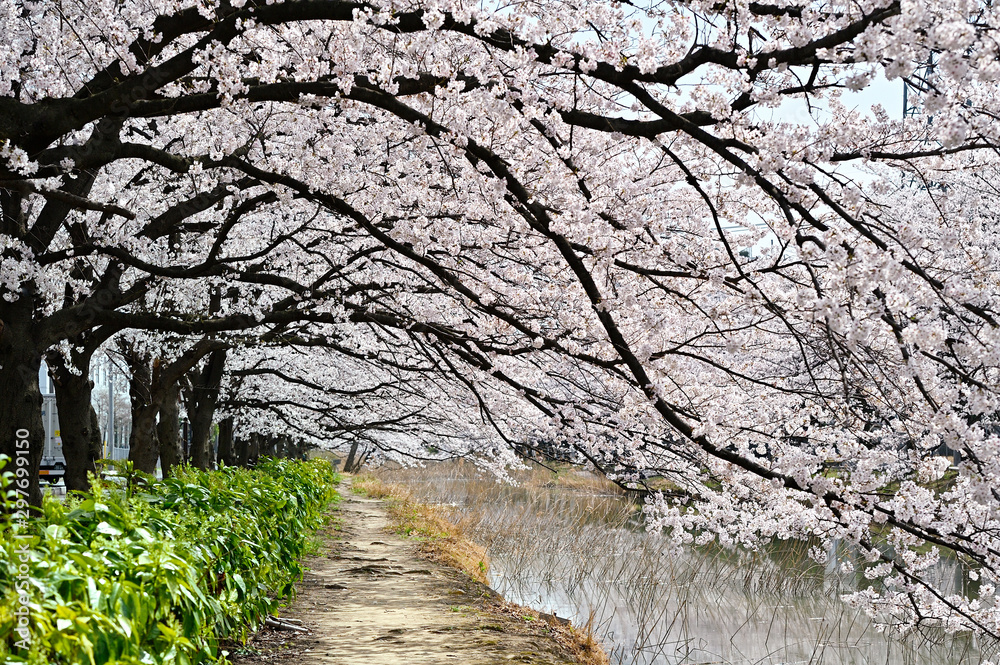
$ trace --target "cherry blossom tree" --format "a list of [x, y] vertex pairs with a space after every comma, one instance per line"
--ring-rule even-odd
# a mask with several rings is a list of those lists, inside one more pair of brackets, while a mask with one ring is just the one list
[[[882, 590], [855, 594], [854, 603], [894, 620], [998, 633], [995, 586], [1000, 567], [996, 531], [997, 295], [994, 190], [997, 95], [997, 10], [975, 2], [550, 2], [513, 6], [443, 2], [350, 3], [329, 0], [44, 4], [9, 1], [0, 25], [13, 56], [0, 71], [0, 202], [4, 245], [0, 310], [0, 451], [12, 455], [16, 430], [30, 431], [35, 468], [40, 450], [37, 373], [41, 355], [63, 344], [67, 364], [86, 357], [84, 337], [128, 329], [182, 335], [178, 350], [224, 335], [244, 334], [222, 406], [236, 427], [264, 428], [246, 413], [278, 412], [294, 430], [311, 411], [337, 426], [405, 421], [418, 373], [428, 377], [420, 398], [474, 399], [482, 453], [507, 461], [496, 441], [562, 436], [596, 465], [627, 483], [649, 469], [668, 477], [676, 491], [650, 497], [649, 524], [672, 531], [678, 544], [710, 541], [754, 547], [770, 538], [817, 538], [819, 543], [848, 540], [868, 559]], [[895, 120], [881, 107], [858, 112], [847, 94], [903, 77], [922, 90], [921, 116]], [[945, 594], [926, 573], [944, 548], [982, 569], [978, 598]], [[404, 378], [392, 384], [399, 403], [354, 421], [335, 391], [372, 391], [398, 368], [390, 352], [405, 345]], [[252, 351], [293, 333], [309, 344], [316, 371], [287, 373], [289, 359]], [[375, 441], [399, 454], [419, 455], [427, 440], [386, 429]], [[462, 419], [423, 413], [422, 422], [460, 433]], [[954, 471], [942, 450], [961, 454]]]

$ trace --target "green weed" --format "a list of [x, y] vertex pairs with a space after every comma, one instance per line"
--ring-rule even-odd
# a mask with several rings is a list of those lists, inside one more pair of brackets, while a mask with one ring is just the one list
[[0, 482], [0, 500], [6, 504], [0, 522], [0, 661], [7, 663], [98, 664], [192, 664], [224, 660], [218, 645], [220, 638], [241, 640], [277, 608], [280, 599], [289, 597], [303, 570], [300, 559], [308, 550], [308, 535], [321, 524], [327, 507], [336, 500], [335, 475], [326, 461], [264, 460], [255, 469], [225, 468], [212, 472], [180, 467], [174, 476], [160, 482], [149, 477], [131, 478], [124, 488], [95, 481], [90, 494], [61, 501], [46, 499], [41, 516], [17, 523], [13, 494], [6, 490], [12, 474], [5, 472]]

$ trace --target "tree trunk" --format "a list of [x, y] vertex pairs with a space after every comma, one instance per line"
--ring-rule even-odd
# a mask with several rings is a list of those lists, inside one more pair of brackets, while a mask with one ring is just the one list
[[225, 364], [226, 349], [212, 351], [204, 368], [195, 372], [192, 378], [192, 399], [188, 401], [190, 418], [192, 429], [191, 452], [192, 464], [201, 470], [211, 468], [213, 461], [209, 441], [212, 423], [218, 399], [219, 389]]
[[[90, 445], [92, 459], [97, 460], [101, 459], [104, 454], [104, 449], [100, 426], [100, 420], [96, 410], [91, 403], [90, 412], [90, 419], [91, 423], [90, 430], [91, 434]], [[109, 445], [111, 439], [109, 434]]]
[[123, 353], [131, 368], [130, 394], [132, 399], [132, 435], [129, 459], [134, 462], [134, 468], [153, 474], [160, 452], [156, 432], [156, 417], [167, 394], [171, 394], [184, 375], [206, 355], [222, 347], [220, 342], [205, 337], [172, 362], [163, 365], [158, 357], [153, 363], [151, 372], [148, 356], [139, 356], [125, 340], [121, 344]]
[[[0, 453], [11, 457], [10, 470], [16, 474], [14, 488], [33, 505], [40, 506], [42, 497], [38, 473], [46, 441], [41, 414], [42, 399], [39, 383], [42, 352], [61, 339], [74, 337], [90, 326], [85, 313], [55, 326], [43, 326], [35, 306], [37, 285], [31, 280], [19, 284], [17, 300], [9, 302], [12, 289], [0, 286]], [[48, 199], [30, 225], [25, 211], [23, 194], [7, 189], [0, 192], [0, 234], [24, 241], [36, 256], [44, 252], [74, 206], [65, 201]], [[75, 177], [67, 176], [60, 191], [74, 196], [86, 197], [96, 178], [96, 171], [88, 170]], [[121, 119], [99, 121], [88, 143], [117, 134], [122, 125]], [[20, 249], [10, 248], [2, 252], [4, 261], [24, 257]], [[90, 422], [89, 413], [84, 413], [80, 428], [89, 435]], [[71, 482], [79, 484], [80, 468], [78, 464]], [[83, 451], [90, 447], [84, 443]]]
[[224, 419], [219, 423], [218, 446], [218, 457], [219, 463], [228, 466], [236, 466], [236, 458], [233, 439], [233, 429], [234, 425], [232, 416]]
[[154, 473], [159, 456], [159, 446], [156, 434], [156, 416], [159, 410], [159, 402], [154, 399], [152, 387], [154, 379], [150, 370], [149, 357], [138, 355], [129, 348], [124, 354], [131, 373], [130, 382], [131, 414], [132, 420], [129, 442], [130, 449], [128, 458], [133, 464], [134, 469], [150, 474]]
[[354, 473], [354, 468], [355, 460], [359, 446], [359, 442], [355, 439], [352, 443], [347, 459], [344, 464], [343, 471], [346, 473]]
[[44, 431], [41, 413], [42, 398], [38, 379], [41, 365], [41, 355], [35, 348], [32, 337], [32, 299], [29, 294], [22, 293], [22, 298], [13, 304], [0, 300], [0, 453], [11, 458], [4, 469], [15, 473], [12, 489], [17, 490], [19, 499], [26, 499], [31, 505], [40, 506], [42, 497], [39, 482], [39, 470], [44, 444]]
[[90, 487], [88, 473], [96, 473], [96, 461], [100, 453], [94, 449], [94, 439], [100, 440], [99, 430], [95, 431], [91, 400], [93, 385], [89, 378], [89, 357], [83, 367], [78, 367], [80, 374], [75, 374], [69, 370], [62, 355], [57, 353], [47, 355], [48, 364], [53, 380], [65, 466], [64, 482], [67, 490], [88, 491]]
[[255, 433], [251, 436], [247, 450], [247, 456], [245, 464], [247, 466], [255, 466], [259, 460], [261, 444], [261, 436]]
[[97, 330], [79, 334], [70, 340], [73, 349], [70, 359], [72, 367], [68, 366], [64, 355], [55, 351], [47, 353], [46, 360], [54, 385], [60, 432], [65, 463], [65, 483], [67, 490], [90, 491], [89, 473], [96, 473], [96, 461], [103, 455], [103, 450], [99, 422], [92, 404], [93, 384], [89, 377], [92, 355], [112, 333], [113, 329], [103, 327]]
[[233, 450], [233, 455], [234, 461], [237, 466], [246, 467], [248, 463], [250, 444], [250, 438], [245, 436], [241, 436], [237, 438], [234, 437]]
[[148, 474], [154, 474], [159, 457], [159, 446], [156, 429], [156, 419], [157, 409], [147, 406], [141, 406], [132, 410], [132, 425], [130, 433], [130, 443], [129, 460], [133, 462], [133, 468]]
[[181, 425], [181, 456], [180, 458], [182, 463], [190, 463], [190, 458], [189, 444], [190, 440], [190, 426], [189, 422], [186, 418]]
[[305, 459], [306, 457], [305, 451], [307, 447], [305, 441], [300, 439], [295, 439], [289, 438], [287, 444], [287, 449], [286, 456], [290, 459]]
[[270, 435], [266, 437], [261, 437], [259, 448], [259, 456], [276, 457], [277, 455], [277, 449], [278, 439], [274, 436]]
[[175, 383], [165, 389], [159, 412], [159, 421], [157, 427], [157, 437], [159, 442], [162, 473], [164, 478], [169, 476], [173, 467], [180, 463], [181, 459], [179, 413], [179, 385]]

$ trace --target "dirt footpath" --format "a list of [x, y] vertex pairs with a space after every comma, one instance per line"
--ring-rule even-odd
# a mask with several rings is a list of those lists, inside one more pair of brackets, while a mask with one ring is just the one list
[[308, 569], [292, 605], [281, 613], [281, 618], [299, 622], [309, 633], [266, 630], [251, 639], [245, 649], [231, 649], [235, 664], [271, 662], [305, 665], [407, 665], [453, 663], [473, 664], [496, 663], [531, 663], [543, 665], [574, 663], [568, 651], [549, 636], [547, 624], [533, 617], [526, 618], [511, 609], [499, 610], [495, 593], [459, 572], [418, 557], [415, 544], [385, 531], [388, 521], [382, 501], [358, 497], [342, 486], [343, 496], [338, 515], [342, 520], [338, 530], [328, 529], [320, 554], [307, 560]]

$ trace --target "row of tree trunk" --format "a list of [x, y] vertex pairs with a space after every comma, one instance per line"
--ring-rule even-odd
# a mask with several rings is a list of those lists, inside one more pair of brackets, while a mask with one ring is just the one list
[[[119, 350], [129, 370], [129, 390], [131, 405], [130, 460], [136, 470], [153, 474], [158, 460], [164, 476], [168, 476], [174, 467], [185, 462], [202, 469], [214, 468], [219, 462], [228, 466], [251, 466], [263, 455], [301, 458], [306, 454], [304, 444], [287, 436], [271, 437], [254, 433], [247, 436], [235, 436], [232, 416], [219, 421], [217, 445], [213, 451], [211, 438], [226, 358], [226, 349], [207, 338], [172, 362], [164, 362], [126, 342], [119, 342]], [[97, 415], [91, 404], [93, 384], [86, 372], [70, 368], [62, 354], [52, 353], [46, 357], [55, 390], [66, 469], [64, 477], [67, 490], [89, 490], [88, 474], [96, 472], [96, 461], [102, 457], [102, 439]], [[73, 368], [89, 367], [92, 356], [104, 339], [95, 339], [89, 344], [75, 347], [71, 359]], [[180, 423], [182, 405], [190, 423], [189, 446], [183, 445]]]

